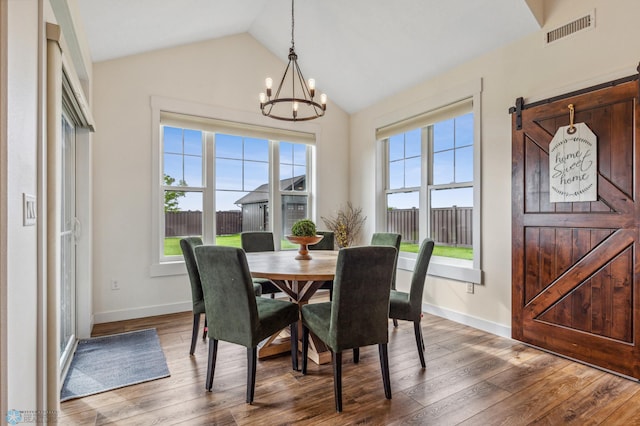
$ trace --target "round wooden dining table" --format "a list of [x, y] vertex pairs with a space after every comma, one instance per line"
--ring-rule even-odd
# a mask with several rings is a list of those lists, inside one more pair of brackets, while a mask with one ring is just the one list
[[[252, 277], [269, 279], [285, 293], [294, 302], [301, 306], [307, 303], [323, 283], [334, 279], [335, 275], [338, 251], [322, 250], [310, 252], [312, 259], [308, 260], [296, 260], [296, 251], [255, 252], [245, 254]], [[275, 335], [258, 349], [258, 357], [262, 358], [290, 351], [290, 343], [288, 339], [280, 339]], [[331, 363], [331, 355], [327, 347], [318, 339], [310, 334], [309, 359], [319, 364]], [[300, 322], [298, 335], [302, 337], [301, 324]]]

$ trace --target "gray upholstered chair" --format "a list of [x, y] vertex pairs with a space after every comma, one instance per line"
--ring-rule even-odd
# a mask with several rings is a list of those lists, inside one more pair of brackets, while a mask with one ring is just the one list
[[422, 299], [426, 276], [429, 264], [434, 248], [434, 241], [431, 239], [425, 239], [421, 244], [412, 276], [411, 285], [409, 293], [399, 291], [391, 289], [390, 298], [390, 310], [389, 317], [395, 320], [401, 320], [412, 321], [414, 325], [414, 330], [418, 352], [422, 368], [426, 368], [424, 353], [425, 348], [420, 323], [422, 315]]
[[307, 359], [309, 340], [309, 332], [313, 333], [328, 346], [332, 353], [334, 376], [334, 395], [337, 412], [342, 411], [342, 351], [375, 344], [378, 345], [385, 395], [387, 399], [391, 399], [391, 392], [387, 350], [389, 301], [393, 266], [397, 254], [395, 248], [383, 246], [348, 247], [340, 250], [337, 261], [333, 292], [333, 300], [329, 302], [315, 303], [302, 306], [301, 315], [303, 326], [303, 346], [302, 369], [304, 375], [307, 371]]
[[[190, 350], [190, 355], [194, 355], [197, 339], [201, 315], [205, 313], [205, 309], [201, 282], [194, 251], [195, 247], [203, 245], [201, 237], [187, 237], [180, 240], [180, 245], [190, 281], [193, 306], [193, 323], [192, 336]], [[253, 285], [255, 296], [260, 296], [262, 287], [258, 284]], [[207, 335], [207, 322], [205, 314], [205, 320], [203, 334], [203, 340], [205, 340]]]
[[[273, 232], [263, 231], [247, 231], [240, 234], [242, 247], [246, 253], [271, 251], [275, 251]], [[264, 278], [254, 278], [252, 282], [259, 284], [262, 288], [262, 294], [270, 294], [270, 296], [273, 300], [275, 293], [282, 292], [271, 280]]]
[[[330, 231], [317, 231], [315, 235], [322, 235], [323, 239], [316, 244], [307, 246], [309, 250], [335, 250], [335, 237], [334, 232]], [[322, 283], [319, 289], [329, 290], [329, 300], [332, 300], [333, 282], [334, 281], [330, 280]]]
[[289, 325], [291, 332], [291, 351], [293, 368], [297, 370], [297, 322], [299, 318], [299, 309], [295, 303], [281, 300], [256, 297], [253, 292], [253, 285], [244, 250], [238, 248], [219, 246], [199, 246], [194, 249], [200, 273], [208, 323], [209, 351], [206, 385], [208, 392], [212, 389], [219, 340], [241, 345], [247, 347], [247, 362], [248, 366], [247, 379], [246, 402], [251, 404], [254, 398], [257, 355], [257, 347], [260, 342]]

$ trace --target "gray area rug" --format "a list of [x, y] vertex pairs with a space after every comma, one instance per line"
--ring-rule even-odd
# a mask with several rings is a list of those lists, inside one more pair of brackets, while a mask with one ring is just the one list
[[170, 376], [170, 374], [155, 328], [137, 331], [82, 340], [79, 341], [61, 391], [60, 401], [65, 401], [140, 383]]

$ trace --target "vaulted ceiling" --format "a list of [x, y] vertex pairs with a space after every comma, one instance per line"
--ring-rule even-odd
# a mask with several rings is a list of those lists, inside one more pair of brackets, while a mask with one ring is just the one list
[[[526, 0], [298, 0], [295, 4], [295, 43], [300, 65], [306, 77], [316, 78], [319, 90], [326, 92], [333, 101], [349, 113], [356, 112], [395, 93], [448, 70], [464, 62], [537, 31], [540, 27]], [[77, 0], [93, 61], [98, 62], [143, 52], [246, 32], [285, 62], [291, 42], [291, 0]]]

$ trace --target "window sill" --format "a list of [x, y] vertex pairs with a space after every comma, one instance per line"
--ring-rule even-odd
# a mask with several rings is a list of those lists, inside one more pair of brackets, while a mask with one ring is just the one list
[[[474, 269], [471, 261], [461, 260], [437, 256], [433, 256], [429, 264], [428, 275], [437, 276], [450, 279], [477, 284], [482, 284], [482, 271], [478, 269]], [[150, 276], [153, 277], [183, 275], [187, 273], [184, 261], [173, 261], [153, 264], [150, 267]], [[401, 256], [398, 260], [398, 268], [404, 270], [413, 271], [416, 259], [408, 256]]]
[[183, 275], [187, 273], [185, 262], [182, 260], [178, 261], [173, 261], [169, 262], [155, 263], [150, 266], [149, 273], [151, 277], [171, 276], [176, 275]]
[[[482, 270], [473, 268], [473, 262], [471, 261], [437, 256], [433, 256], [429, 264], [428, 275], [436, 276], [469, 283], [482, 284]], [[398, 268], [403, 270], [412, 271], [414, 270], [416, 260], [415, 257], [411, 257], [401, 254], [398, 260]]]

